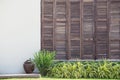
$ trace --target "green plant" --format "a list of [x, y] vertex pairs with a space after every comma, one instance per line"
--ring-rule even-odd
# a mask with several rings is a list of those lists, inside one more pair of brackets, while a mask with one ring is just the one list
[[82, 78], [96, 78], [97, 76], [97, 70], [98, 66], [96, 62], [93, 61], [89, 62], [83, 63], [84, 65], [83, 72], [82, 76], [84, 77]]
[[53, 65], [50, 69], [49, 73], [46, 75], [50, 77], [61, 78], [95, 78], [110, 79], [120, 79], [120, 63], [118, 62], [112, 62], [105, 60], [103, 61], [96, 61], [98, 62], [94, 61], [90, 61], [78, 62], [60, 62]]
[[49, 73], [47, 75], [51, 77], [60, 78], [81, 78], [82, 76], [82, 71], [84, 66], [83, 65], [81, 62], [72, 63], [68, 62], [61, 62], [56, 64], [51, 68], [51, 69]]
[[49, 68], [53, 63], [53, 61], [55, 57], [55, 51], [52, 51], [42, 50], [37, 52], [36, 52], [34, 56], [34, 59], [33, 60], [41, 75], [44, 76], [46, 75], [49, 70]]

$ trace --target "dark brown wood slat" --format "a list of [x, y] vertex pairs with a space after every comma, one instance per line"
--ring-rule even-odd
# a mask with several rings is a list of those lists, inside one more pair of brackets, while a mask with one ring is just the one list
[[[80, 32], [79, 35], [80, 33], [80, 52], [79, 50], [80, 54], [80, 59], [82, 59], [82, 50], [83, 52], [82, 47], [82, 26], [83, 22], [82, 24], [83, 15], [82, 17], [83, 13], [83, 0], [81, 0], [80, 3], [80, 30], [79, 28]], [[77, 39], [76, 38], [76, 40], [77, 40]]]
[[55, 50], [55, 44], [56, 46], [55, 42], [56, 44], [55, 39], [55, 35], [56, 23], [56, 0], [53, 0], [53, 50]]
[[44, 26], [43, 28], [44, 25], [44, 19], [43, 21], [44, 17], [44, 12], [43, 14], [44, 10], [44, 2], [45, 1], [41, 0], [41, 49], [44, 49], [44, 42], [43, 44], [44, 40], [44, 39], [43, 35], [44, 37], [43, 31]]

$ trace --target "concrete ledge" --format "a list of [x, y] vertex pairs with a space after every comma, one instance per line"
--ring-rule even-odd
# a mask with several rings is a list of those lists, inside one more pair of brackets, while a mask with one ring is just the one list
[[0, 78], [40, 78], [41, 77], [40, 74], [0, 74]]
[[[105, 59], [99, 59], [95, 60], [91, 59], [72, 59], [68, 60], [64, 59], [59, 59], [61, 60], [53, 60], [56, 62], [60, 62], [58, 61], [63, 62], [70, 62], [83, 61], [104, 61]], [[120, 62], [120, 59], [106, 59], [106, 62], [107, 61]]]

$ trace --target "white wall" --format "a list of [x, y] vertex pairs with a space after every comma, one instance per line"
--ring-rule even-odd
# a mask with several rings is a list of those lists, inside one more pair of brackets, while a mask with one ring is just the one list
[[24, 73], [23, 64], [25, 60], [31, 58], [29, 57], [33, 57], [33, 54], [40, 49], [40, 0], [0, 0], [0, 74], [11, 73]]

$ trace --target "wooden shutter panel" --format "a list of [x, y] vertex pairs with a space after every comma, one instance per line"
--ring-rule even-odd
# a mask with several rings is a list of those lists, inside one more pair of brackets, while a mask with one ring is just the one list
[[81, 18], [80, 13], [80, 5], [81, 7], [80, 2], [81, 4], [80, 0], [70, 0], [69, 4], [70, 6], [70, 12], [69, 10], [70, 15], [69, 16], [70, 18], [69, 23], [70, 21], [69, 29], [70, 27], [69, 37], [70, 35], [69, 40], [69, 46], [70, 46], [69, 48], [70, 52], [69, 50], [70, 54], [70, 58], [74, 59], [75, 58], [80, 58], [80, 26], [81, 28], [80, 21], [80, 16]]
[[85, 59], [94, 59], [94, 40], [93, 42], [94, 38], [94, 0], [83, 0], [83, 16], [82, 14], [83, 18], [82, 23], [83, 21], [82, 28], [82, 58]]
[[54, 42], [53, 37], [53, 31], [54, 27], [53, 20], [53, 4], [54, 0], [42, 0], [42, 44], [41, 42], [42, 46], [42, 49], [53, 50], [53, 40]]
[[107, 58], [108, 54], [107, 56], [108, 52], [108, 40], [109, 42], [108, 37], [109, 39], [108, 32], [109, 26], [108, 25], [107, 12], [108, 8], [107, 10], [107, 0], [96, 0], [96, 14], [95, 18], [96, 16], [95, 20], [96, 22], [95, 31], [96, 45], [96, 56], [94, 56], [98, 59], [105, 58]]
[[57, 50], [57, 54], [56, 58], [59, 59], [66, 59], [66, 0], [55, 0], [56, 5], [55, 8], [55, 39], [54, 37], [55, 41], [55, 46], [54, 44], [55, 47], [56, 52]]
[[110, 12], [110, 25], [109, 40], [109, 46], [110, 44], [109, 49], [110, 49], [109, 56], [111, 59], [120, 59], [120, 0], [111, 0], [110, 5], [110, 9], [109, 14]]

